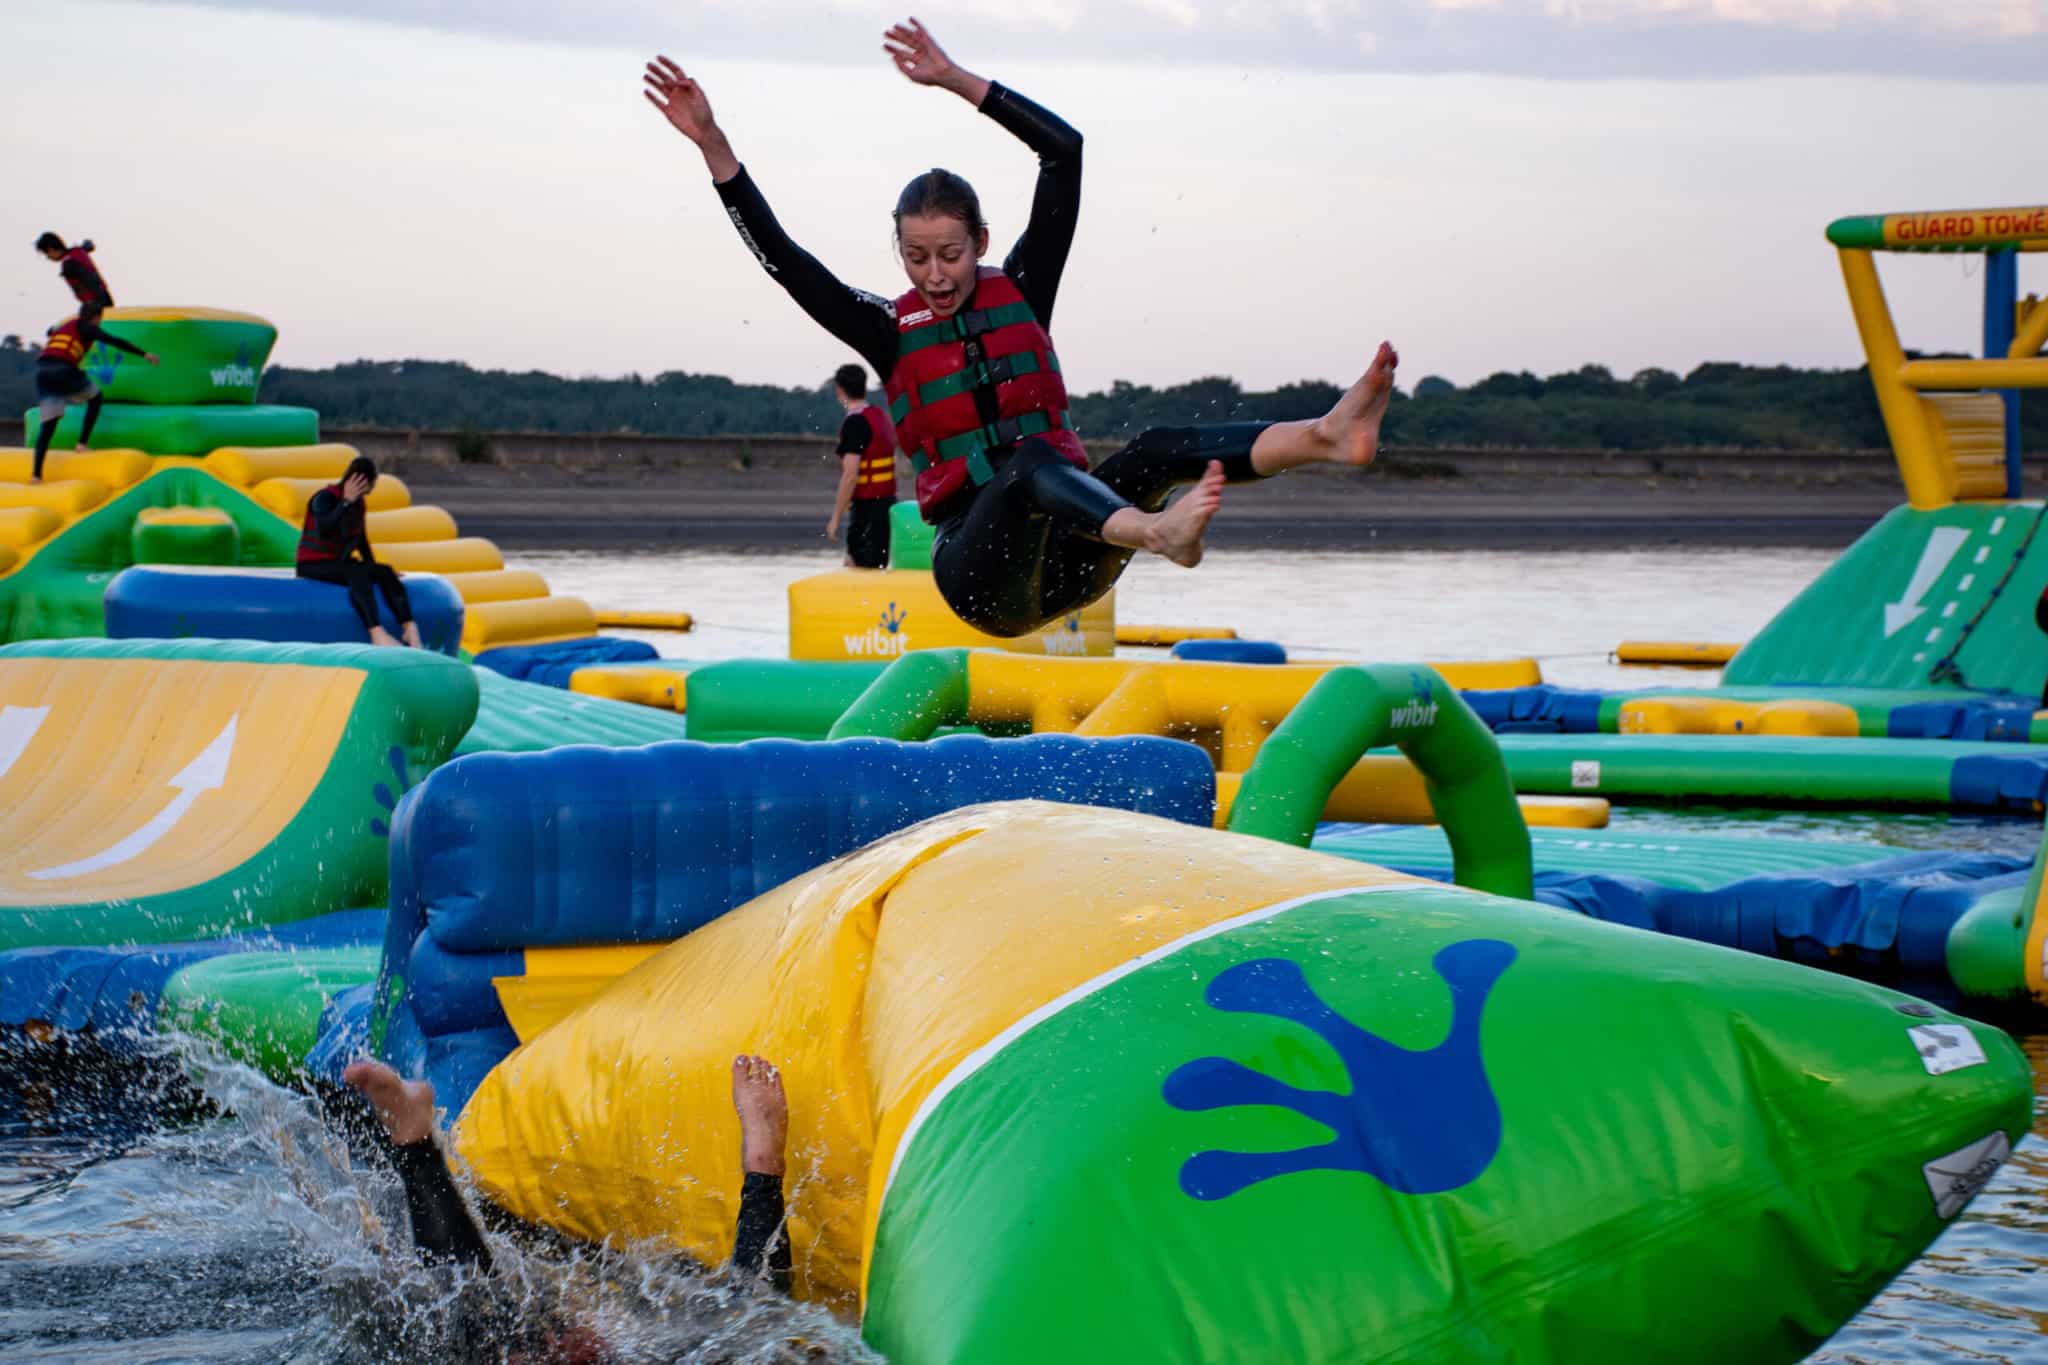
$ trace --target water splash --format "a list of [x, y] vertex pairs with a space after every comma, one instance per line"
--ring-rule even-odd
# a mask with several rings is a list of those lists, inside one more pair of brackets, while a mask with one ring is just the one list
[[661, 1247], [570, 1247], [528, 1236], [488, 1232], [495, 1265], [489, 1276], [422, 1264], [412, 1252], [400, 1185], [386, 1165], [329, 1121], [315, 1097], [279, 1087], [206, 1045], [184, 1040], [158, 1044], [158, 1066], [173, 1066], [185, 1091], [220, 1116], [173, 1130], [58, 1131], [22, 1113], [0, 1119], [0, 1356], [237, 1360], [309, 1362], [600, 1358], [618, 1362], [875, 1360], [852, 1326], [731, 1273], [700, 1274]]

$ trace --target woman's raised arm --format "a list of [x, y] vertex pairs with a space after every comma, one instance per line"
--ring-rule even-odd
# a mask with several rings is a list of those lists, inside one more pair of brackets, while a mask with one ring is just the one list
[[644, 95], [676, 130], [697, 145], [715, 183], [724, 183], [738, 174], [741, 166], [722, 130], [718, 127], [709, 102], [701, 86], [665, 55], [647, 62]]

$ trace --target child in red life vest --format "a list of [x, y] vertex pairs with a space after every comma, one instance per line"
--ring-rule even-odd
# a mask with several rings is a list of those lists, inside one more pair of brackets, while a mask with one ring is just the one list
[[840, 366], [834, 377], [835, 392], [846, 414], [835, 449], [841, 458], [842, 472], [825, 536], [836, 541], [840, 523], [851, 510], [845, 563], [850, 567], [886, 569], [889, 557], [890, 513], [896, 501], [896, 470], [897, 433], [885, 410], [867, 401], [867, 372], [859, 365]]

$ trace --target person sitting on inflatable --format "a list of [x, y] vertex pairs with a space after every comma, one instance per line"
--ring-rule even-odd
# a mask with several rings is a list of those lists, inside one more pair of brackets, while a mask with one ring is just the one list
[[366, 533], [365, 500], [379, 477], [373, 459], [359, 455], [350, 462], [341, 481], [316, 492], [308, 504], [296, 557], [296, 570], [298, 577], [346, 586], [351, 604], [373, 644], [394, 646], [400, 643], [379, 623], [374, 592], [380, 592], [401, 627], [405, 645], [418, 648], [422, 643], [408, 597], [396, 571], [376, 560]]
[[[344, 1069], [343, 1079], [370, 1103], [389, 1142], [393, 1163], [402, 1181], [416, 1249], [426, 1262], [449, 1264], [488, 1273], [492, 1266], [491, 1253], [452, 1178], [434, 1135], [434, 1090], [429, 1081], [405, 1081], [388, 1064], [360, 1059]], [[730, 1268], [752, 1278], [765, 1270], [772, 1288], [786, 1296], [791, 1286], [791, 1251], [786, 1229], [784, 1191], [788, 1106], [778, 1069], [761, 1057], [742, 1054], [732, 1064], [732, 1100], [741, 1125], [743, 1179]], [[549, 1331], [538, 1358], [553, 1360], [575, 1357], [592, 1348], [603, 1359], [603, 1347], [577, 1328]], [[512, 1329], [511, 1322], [476, 1322], [479, 1335], [491, 1337]]]
[[[1243, 422], [1147, 430], [1090, 474], [1085, 450], [1066, 420], [1067, 395], [1048, 329], [1079, 206], [1082, 138], [1073, 128], [1021, 95], [956, 66], [914, 18], [887, 31], [884, 47], [904, 77], [963, 98], [1038, 153], [1040, 168], [1029, 222], [1000, 269], [983, 265], [990, 238], [974, 189], [960, 176], [938, 168], [912, 179], [895, 204], [896, 245], [911, 288], [893, 301], [846, 286], [786, 235], [730, 145], [700, 84], [664, 55], [647, 65], [645, 97], [701, 152], [718, 194], [747, 247], [804, 311], [883, 375], [903, 449], [917, 471], [916, 496], [923, 515], [936, 529], [932, 561], [936, 583], [949, 606], [971, 626], [999, 637], [1024, 635], [1103, 596], [1139, 549], [1191, 568], [1202, 558], [1204, 530], [1220, 506], [1223, 486], [1314, 463], [1365, 466], [1374, 458], [1398, 363], [1393, 347], [1383, 342], [1365, 374], [1320, 419], [1286, 422]], [[1195, 490], [1169, 507], [1171, 490], [1189, 482]]]
[[34, 449], [30, 483], [39, 483], [50, 444], [68, 405], [83, 403], [87, 407], [76, 445], [77, 451], [85, 451], [104, 403], [101, 393], [82, 368], [85, 356], [95, 342], [141, 357], [152, 366], [159, 365], [159, 357], [99, 327], [97, 310], [90, 315], [83, 311], [47, 329], [47, 341], [39, 356], [35, 376], [39, 428]]
[[55, 232], [43, 232], [34, 244], [39, 253], [60, 264], [60, 274], [72, 291], [79, 304], [80, 317], [96, 322], [105, 309], [115, 306], [109, 287], [90, 256], [96, 247], [90, 239], [70, 248]]

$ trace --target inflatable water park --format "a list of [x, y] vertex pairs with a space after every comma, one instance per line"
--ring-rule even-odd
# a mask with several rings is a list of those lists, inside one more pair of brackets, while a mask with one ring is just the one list
[[[2019, 390], [2048, 387], [2048, 306], [2017, 297], [2015, 252], [2048, 247], [2035, 210], [1844, 218], [1830, 226], [1905, 498], [1738, 649], [1684, 640], [1633, 644], [1629, 657], [1719, 666], [1712, 685], [1595, 691], [1548, 684], [1531, 658], [1299, 660], [1222, 622], [1120, 623], [1114, 596], [1016, 640], [981, 635], [952, 615], [932, 584], [930, 530], [900, 503], [889, 570], [834, 569], [789, 584], [786, 658], [687, 659], [606, 629], [689, 626], [679, 603], [648, 611], [563, 597], [387, 474], [368, 496], [367, 537], [408, 586], [423, 646], [368, 646], [343, 588], [293, 575], [308, 504], [356, 454], [321, 438], [317, 412], [257, 401], [277, 330], [256, 315], [199, 308], [110, 309], [104, 319], [163, 363], [95, 347], [84, 364], [108, 402], [86, 452], [67, 425], [40, 484], [23, 449], [0, 455], [0, 1057], [9, 1068], [197, 1040], [291, 1087], [330, 1088], [358, 1056], [433, 1081], [453, 1165], [494, 1206], [574, 1242], [662, 1245], [711, 1266], [731, 1255], [742, 1146], [728, 1091], [736, 1052], [772, 1058], [790, 1095], [788, 1217], [795, 1294], [841, 1315], [890, 1361], [1795, 1361], [1833, 1334], [1952, 1223], [2030, 1128], [2033, 1080], [2018, 1046], [1979, 1014], [2048, 1004], [2043, 860], [1970, 850], [1901, 852], [1827, 834], [1830, 822], [1893, 810], [2039, 823], [2048, 804], [2048, 644], [2033, 618], [2048, 583], [2048, 503], [2020, 486]], [[1879, 254], [1975, 252], [1985, 267], [1984, 357], [1912, 358], [1886, 308]], [[1796, 831], [1704, 832], [1633, 817], [1695, 801], [1805, 811]]]

